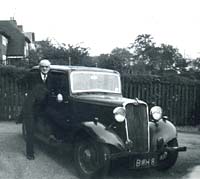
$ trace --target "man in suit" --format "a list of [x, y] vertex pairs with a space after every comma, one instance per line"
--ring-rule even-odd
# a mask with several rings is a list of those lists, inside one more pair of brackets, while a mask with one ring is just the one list
[[50, 67], [51, 63], [50, 64], [49, 60], [43, 59], [45, 60], [41, 60], [39, 64], [40, 74], [41, 78], [43, 82], [43, 83], [47, 83], [48, 77], [48, 72], [50, 71]]
[[50, 75], [47, 73], [50, 71], [50, 67], [51, 63], [46, 59], [40, 61], [39, 66], [40, 72], [34, 73], [30, 73], [26, 78], [25, 82], [27, 83], [29, 91], [24, 103], [24, 105], [21, 116], [24, 121], [26, 132], [26, 153], [27, 159], [32, 160], [34, 160], [34, 139], [35, 121], [37, 117], [41, 115], [42, 110], [45, 106], [46, 101], [49, 90], [49, 86], [51, 85]]

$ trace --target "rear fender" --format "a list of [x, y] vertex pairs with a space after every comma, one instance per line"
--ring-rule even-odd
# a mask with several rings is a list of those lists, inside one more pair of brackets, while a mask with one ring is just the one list
[[125, 148], [124, 142], [121, 139], [117, 134], [110, 130], [106, 129], [106, 128], [102, 123], [96, 122], [83, 122], [81, 128], [91, 137], [95, 140], [102, 143], [109, 144], [119, 149], [120, 150], [124, 150]]
[[149, 126], [150, 126], [151, 145], [153, 148], [156, 147], [157, 143], [157, 140], [161, 138], [165, 139], [164, 140], [164, 143], [168, 143], [170, 141], [175, 138], [177, 138], [177, 132], [175, 127], [170, 121], [166, 120], [161, 120], [159, 121], [155, 124], [154, 122], [150, 122]]

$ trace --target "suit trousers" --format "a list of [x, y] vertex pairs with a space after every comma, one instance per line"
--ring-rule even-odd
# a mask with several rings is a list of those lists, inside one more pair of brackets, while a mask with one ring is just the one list
[[27, 115], [25, 120], [26, 136], [26, 155], [30, 156], [34, 155], [34, 138], [35, 124], [34, 117], [33, 115], [29, 115], [28, 116]]

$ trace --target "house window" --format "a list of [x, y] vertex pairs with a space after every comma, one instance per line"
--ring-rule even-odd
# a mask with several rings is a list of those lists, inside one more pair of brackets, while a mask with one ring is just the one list
[[24, 50], [24, 57], [27, 57], [29, 54], [29, 45], [26, 41], [25, 43]]
[[2, 63], [3, 65], [7, 65], [6, 56], [7, 55], [2, 55]]
[[7, 38], [3, 36], [2, 37], [2, 44], [5, 46], [7, 46], [8, 42]]

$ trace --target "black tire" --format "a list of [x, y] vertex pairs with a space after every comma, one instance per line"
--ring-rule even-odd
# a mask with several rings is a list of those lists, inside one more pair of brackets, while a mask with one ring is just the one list
[[108, 173], [110, 162], [108, 157], [110, 153], [110, 152], [109, 148], [105, 145], [100, 143], [94, 142], [90, 140], [82, 140], [84, 141], [79, 141], [75, 144], [74, 155], [74, 160], [75, 166], [79, 175], [81, 179], [98, 179], [102, 178]]
[[[163, 171], [171, 168], [176, 163], [178, 156], [178, 152], [174, 152], [170, 151], [171, 152], [166, 152], [162, 155], [160, 155], [158, 161], [158, 165], [157, 169]], [[178, 143], [177, 139], [173, 139], [172, 141], [168, 142], [167, 146], [168, 145], [170, 147], [178, 147]], [[164, 158], [161, 157], [165, 156], [164, 157]]]
[[26, 141], [27, 137], [27, 135], [26, 126], [24, 122], [22, 124], [22, 134], [25, 141]]

